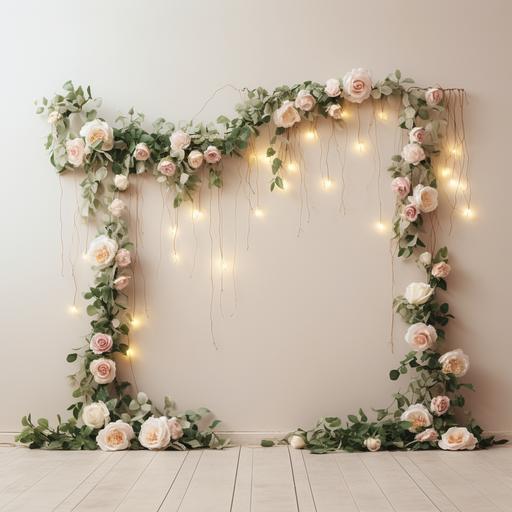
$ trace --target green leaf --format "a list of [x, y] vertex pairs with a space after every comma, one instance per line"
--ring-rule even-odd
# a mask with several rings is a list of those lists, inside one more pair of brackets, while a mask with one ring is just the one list
[[71, 353], [67, 355], [66, 360], [67, 362], [71, 363], [75, 361], [76, 361], [78, 355], [76, 354], [78, 353]]
[[397, 381], [400, 376], [400, 372], [398, 370], [394, 369], [389, 372], [389, 376], [391, 380], [395, 381], [396, 379]]
[[262, 440], [261, 443], [260, 443], [262, 447], [273, 447], [275, 444], [275, 442], [271, 440], [265, 440], [267, 439]]

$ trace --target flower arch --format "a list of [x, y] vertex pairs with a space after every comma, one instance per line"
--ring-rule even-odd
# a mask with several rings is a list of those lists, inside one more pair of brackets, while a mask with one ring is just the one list
[[[72, 417], [52, 428], [44, 417], [34, 422], [29, 414], [21, 420], [24, 428], [17, 439], [35, 448], [72, 449], [189, 449], [201, 447], [222, 447], [228, 444], [213, 431], [219, 422], [214, 419], [207, 428], [200, 428], [202, 418], [209, 415], [207, 408], [177, 413], [168, 397], [160, 411], [144, 393], [131, 394], [130, 383], [117, 379], [115, 358], [125, 356], [129, 349], [127, 342], [131, 319], [126, 309], [127, 298], [123, 291], [130, 285], [131, 244], [122, 193], [129, 187], [129, 177], [151, 172], [158, 182], [174, 191], [174, 207], [192, 198], [204, 176], [210, 187], [223, 187], [222, 159], [232, 156], [242, 157], [262, 126], [272, 122], [275, 128], [266, 152], [272, 166], [271, 190], [284, 187], [282, 171], [289, 159], [289, 134], [300, 123], [323, 118], [342, 125], [345, 105], [394, 97], [401, 102], [398, 124], [409, 136], [401, 154], [393, 156], [389, 171], [396, 200], [393, 228], [399, 258], [416, 257], [427, 276], [424, 282], [411, 283], [394, 302], [395, 310], [409, 326], [405, 338], [411, 349], [390, 376], [393, 381], [410, 372], [414, 374], [405, 393], [396, 392], [392, 408], [376, 409], [376, 419], [371, 421], [362, 409], [345, 423], [338, 417], [322, 418], [312, 430], [299, 429], [282, 441], [320, 453], [333, 450], [424, 449], [471, 449], [495, 444], [472, 419], [460, 428], [454, 411], [465, 403], [461, 390], [473, 386], [460, 380], [469, 369], [469, 358], [460, 348], [442, 354], [439, 349], [445, 337], [445, 327], [452, 317], [447, 303], [438, 298], [438, 290], [446, 290], [450, 268], [446, 247], [433, 254], [424, 250], [423, 221], [438, 205], [437, 182], [433, 161], [440, 151], [440, 142], [446, 123], [446, 91], [437, 87], [425, 89], [413, 86], [413, 80], [402, 77], [398, 70], [375, 84], [366, 70], [358, 68], [346, 74], [342, 80], [330, 79], [324, 84], [308, 81], [292, 86], [280, 86], [271, 93], [262, 88], [247, 90], [245, 100], [237, 106], [237, 118], [219, 117], [216, 123], [176, 125], [158, 118], [149, 132], [143, 128], [144, 116], [131, 109], [126, 116], [119, 117], [114, 128], [97, 115], [101, 102], [92, 96], [91, 89], [64, 83], [64, 93], [43, 99], [36, 111], [47, 116], [51, 129], [45, 144], [57, 173], [82, 171], [83, 215], [102, 220], [100, 232], [90, 245], [87, 256], [96, 272], [94, 283], [84, 295], [89, 302], [87, 312], [91, 317], [91, 331], [83, 348], [66, 356], [69, 363], [80, 363], [73, 377], [75, 401], [68, 408]], [[273, 445], [276, 441], [262, 441], [263, 446]]]

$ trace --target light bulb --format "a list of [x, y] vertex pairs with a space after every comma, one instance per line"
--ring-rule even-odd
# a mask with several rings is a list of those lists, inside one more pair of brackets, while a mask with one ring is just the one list
[[257, 154], [255, 152], [251, 152], [249, 155], [249, 160], [251, 161], [255, 161], [257, 158]]
[[459, 183], [457, 179], [452, 178], [451, 180], [450, 178], [449, 185], [450, 187], [455, 189], [456, 187], [457, 189], [458, 183]]
[[260, 218], [264, 216], [264, 211], [259, 208], [255, 208], [253, 212], [255, 217], [259, 217]]
[[341, 113], [341, 117], [342, 119], [346, 119], [350, 118], [350, 114], [347, 110], [343, 109]]
[[454, 146], [449, 149], [450, 153], [455, 156], [459, 156], [461, 154], [461, 150], [460, 147], [456, 146]]
[[180, 256], [177, 252], [173, 252], [171, 255], [171, 258], [174, 263], [179, 263], [180, 261]]
[[307, 130], [305, 133], [305, 138], [308, 140], [312, 141], [316, 139], [316, 132], [313, 130]]
[[271, 157], [267, 156], [267, 154], [263, 152], [261, 153], [260, 153], [258, 157], [261, 162], [266, 162], [268, 163]]
[[85, 260], [89, 259], [88, 258], [88, 254], [85, 252], [83, 253], [82, 254], [82, 258]]
[[126, 356], [129, 358], [131, 358], [133, 355], [133, 350], [132, 348], [128, 348], [126, 352]]
[[229, 262], [224, 259], [220, 259], [219, 262], [219, 267], [221, 271], [224, 271], [228, 270], [229, 266]]
[[377, 222], [376, 222], [374, 226], [377, 231], [381, 233], [385, 231], [386, 230], [386, 226], [383, 222], [379, 221]]
[[468, 207], [463, 210], [463, 216], [469, 219], [473, 218], [474, 216], [475, 215], [473, 210], [469, 207]]
[[388, 115], [384, 111], [380, 111], [378, 114], [379, 119], [383, 121], [387, 120], [388, 119]]
[[445, 166], [442, 170], [441, 168], [441, 175], [444, 177], [449, 177], [451, 175], [452, 171], [450, 168], [446, 167]]
[[133, 329], [137, 329], [141, 324], [141, 320], [136, 316], [134, 316], [131, 321], [130, 323]]
[[79, 311], [76, 305], [72, 305], [68, 307], [68, 312], [72, 315], [76, 315], [80, 312]]
[[297, 165], [293, 162], [289, 162], [286, 167], [289, 172], [296, 172], [297, 170]]
[[282, 186], [283, 184], [282, 190], [285, 191], [289, 188], [289, 184], [287, 180], [283, 179], [282, 180]]
[[322, 185], [325, 190], [330, 190], [333, 186], [334, 185], [332, 180], [328, 178], [324, 178], [322, 181]]
[[365, 148], [365, 144], [363, 142], [359, 141], [358, 141], [355, 146], [357, 151], [361, 153], [364, 152]]
[[194, 209], [192, 212], [192, 216], [193, 220], [200, 220], [203, 216], [203, 212], [197, 209]]

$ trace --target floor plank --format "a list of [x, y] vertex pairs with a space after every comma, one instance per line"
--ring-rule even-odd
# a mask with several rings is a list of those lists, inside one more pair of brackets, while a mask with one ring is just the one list
[[290, 448], [289, 451], [292, 465], [298, 505], [300, 512], [316, 512], [316, 506], [313, 495], [312, 490], [303, 455], [303, 450], [294, 449]]
[[253, 448], [245, 447], [241, 447], [235, 488], [233, 497], [233, 501], [230, 512], [250, 512], [252, 505], [252, 491], [253, 469], [253, 459], [254, 453]]

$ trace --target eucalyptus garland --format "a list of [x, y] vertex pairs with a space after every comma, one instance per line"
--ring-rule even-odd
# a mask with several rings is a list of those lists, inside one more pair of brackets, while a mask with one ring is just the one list
[[312, 431], [300, 429], [279, 441], [262, 441], [264, 447], [285, 441], [297, 448], [306, 447], [317, 453], [335, 450], [422, 449], [471, 449], [495, 444], [472, 419], [460, 428], [455, 408], [464, 408], [463, 388], [473, 389], [471, 384], [460, 381], [469, 368], [469, 359], [460, 349], [442, 354], [439, 350], [445, 338], [445, 327], [452, 317], [447, 303], [437, 299], [437, 290], [446, 290], [446, 278], [450, 271], [447, 248], [440, 248], [434, 256], [425, 250], [423, 218], [437, 208], [437, 183], [432, 160], [438, 153], [445, 123], [444, 93], [440, 88], [420, 89], [397, 71], [375, 84], [366, 70], [356, 68], [340, 79], [330, 79], [324, 84], [308, 81], [292, 86], [280, 86], [271, 93], [262, 88], [246, 90], [246, 99], [236, 107], [237, 117], [220, 116], [215, 123], [184, 123], [176, 125], [161, 118], [156, 120], [149, 132], [144, 127], [144, 115], [133, 110], [117, 119], [114, 128], [99, 116], [100, 100], [93, 97], [90, 88], [76, 87], [69, 81], [63, 85], [64, 92], [39, 103], [36, 112], [46, 116], [51, 129], [45, 144], [57, 173], [82, 171], [82, 215], [96, 218], [101, 228], [91, 244], [87, 256], [96, 272], [95, 282], [85, 294], [92, 326], [83, 346], [66, 357], [78, 370], [70, 377], [74, 388], [69, 418], [52, 428], [44, 417], [34, 422], [30, 415], [22, 419], [23, 429], [17, 440], [34, 448], [67, 449], [189, 449], [203, 447], [221, 448], [229, 442], [218, 437], [213, 430], [219, 423], [206, 408], [178, 413], [172, 400], [166, 397], [162, 411], [142, 392], [133, 394], [130, 383], [117, 379], [116, 358], [126, 357], [131, 318], [127, 310], [126, 288], [130, 285], [133, 244], [129, 241], [126, 206], [121, 197], [130, 184], [129, 176], [152, 173], [158, 182], [174, 192], [174, 207], [179, 207], [183, 201], [192, 201], [199, 185], [205, 178], [211, 188], [223, 186], [222, 161], [227, 156], [243, 157], [262, 126], [272, 122], [275, 128], [265, 155], [271, 160], [270, 189], [283, 188], [282, 171], [290, 157], [291, 132], [302, 123], [315, 123], [319, 117], [343, 126], [346, 103], [378, 102], [395, 97], [401, 104], [398, 125], [410, 134], [401, 154], [393, 156], [389, 171], [397, 201], [392, 227], [400, 258], [415, 256], [426, 274], [425, 282], [411, 283], [394, 304], [396, 311], [410, 326], [405, 339], [413, 348], [390, 374], [392, 381], [412, 372], [406, 392], [396, 392], [392, 407], [374, 410], [376, 420], [370, 421], [363, 409], [343, 421], [337, 417], [322, 418]]

